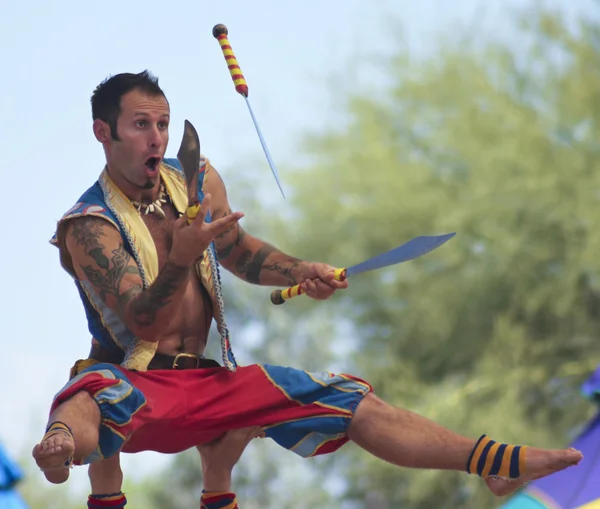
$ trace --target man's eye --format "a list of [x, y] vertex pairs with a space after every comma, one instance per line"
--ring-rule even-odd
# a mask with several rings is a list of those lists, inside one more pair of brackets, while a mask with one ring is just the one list
[[168, 128], [168, 123], [164, 122], [159, 122], [159, 128], [164, 129]]
[[145, 127], [146, 123], [144, 120], [140, 120], [136, 122], [136, 125], [139, 127]]

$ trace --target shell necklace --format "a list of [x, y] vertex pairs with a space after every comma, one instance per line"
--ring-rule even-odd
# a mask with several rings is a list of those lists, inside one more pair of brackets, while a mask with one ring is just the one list
[[168, 200], [168, 195], [165, 189], [164, 183], [161, 182], [158, 196], [156, 200], [149, 204], [145, 204], [140, 202], [136, 200], [131, 201], [133, 205], [141, 215], [142, 214], [148, 215], [150, 213], [157, 215], [160, 219], [165, 219], [166, 217], [165, 213], [162, 208], [162, 205], [166, 204]]

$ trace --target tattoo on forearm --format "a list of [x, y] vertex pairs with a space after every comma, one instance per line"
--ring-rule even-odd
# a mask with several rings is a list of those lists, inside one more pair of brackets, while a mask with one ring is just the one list
[[252, 253], [250, 250], [246, 250], [241, 254], [236, 262], [235, 267], [236, 271], [241, 275], [245, 274], [246, 271], [251, 261], [252, 257]]
[[94, 261], [95, 265], [80, 266], [88, 280], [99, 292], [102, 299], [106, 302], [107, 296], [115, 297], [118, 311], [122, 314], [130, 307], [134, 319], [138, 326], [151, 326], [155, 321], [159, 310], [169, 303], [181, 284], [189, 276], [189, 268], [178, 266], [169, 262], [164, 267], [151, 287], [144, 291], [142, 284], [134, 284], [123, 290], [122, 286], [123, 278], [128, 274], [134, 274], [139, 275], [139, 271], [122, 242], [117, 249], [113, 249], [111, 259], [105, 254], [106, 248], [102, 245], [100, 237], [105, 236], [102, 224], [92, 218], [87, 218], [76, 221], [72, 231], [72, 235], [78, 246], [83, 246], [87, 255]]
[[[263, 268], [263, 265], [267, 257], [277, 249], [269, 245], [263, 245], [256, 253], [245, 265], [245, 270], [239, 272], [244, 272], [246, 276], [247, 281], [251, 283], [259, 284], [260, 274]], [[250, 254], [247, 250], [244, 254], [248, 253], [248, 259]]]
[[[237, 223], [235, 223], [222, 233], [216, 237], [215, 242], [216, 250], [218, 258], [222, 261], [229, 257], [235, 247], [239, 246], [247, 234]], [[219, 214], [217, 211], [214, 218], [218, 219], [232, 214], [232, 210], [230, 208], [227, 212]], [[235, 238], [230, 239], [232, 232], [236, 232]]]
[[[293, 258], [287, 257], [274, 247], [266, 244], [253, 253], [254, 249], [246, 249], [241, 252], [235, 262], [235, 271], [249, 282], [255, 284], [259, 284], [260, 276], [263, 271], [269, 271], [277, 273], [285, 277], [290, 284], [297, 284], [292, 272], [299, 266], [300, 260]], [[227, 259], [231, 255], [235, 248], [240, 246], [246, 236], [246, 232], [236, 223], [214, 239], [218, 258], [222, 261]], [[265, 265], [265, 261], [273, 252], [281, 255], [286, 259], [273, 262]], [[226, 212], [216, 211], [214, 215], [215, 219], [219, 219], [228, 216], [233, 212], [229, 208]]]
[[140, 295], [132, 303], [132, 309], [136, 323], [140, 326], [149, 326], [153, 324], [160, 309], [168, 304], [179, 288], [181, 284], [189, 275], [189, 268], [180, 266], [167, 262], [152, 286]]
[[[290, 284], [295, 285], [297, 281], [292, 272], [299, 267], [301, 260], [294, 258], [287, 257], [274, 247], [267, 244], [261, 247], [253, 256], [252, 251], [248, 250], [244, 251], [237, 260], [235, 267], [236, 271], [249, 282], [255, 284], [259, 284], [261, 274], [265, 271], [275, 272], [285, 277]], [[285, 257], [284, 261], [279, 260], [265, 265], [266, 260], [272, 253], [276, 253]]]
[[267, 270], [271, 271], [276, 272], [286, 277], [291, 285], [296, 285], [297, 281], [292, 272], [299, 266], [300, 262], [299, 260], [295, 260], [290, 264], [283, 264], [279, 262], [275, 262], [271, 264], [262, 266], [262, 270]]
[[99, 290], [101, 298], [105, 301], [108, 295], [112, 295], [116, 298], [119, 309], [123, 310], [130, 300], [142, 291], [141, 285], [136, 285], [130, 288], [124, 293], [120, 294], [120, 288], [123, 277], [127, 274], [138, 274], [138, 268], [129, 264], [131, 257], [122, 244], [118, 248], [112, 251], [113, 255], [110, 260], [103, 254], [101, 247], [92, 249], [88, 253], [102, 270], [98, 270], [90, 265], [85, 266], [80, 265], [84, 273], [90, 282]]

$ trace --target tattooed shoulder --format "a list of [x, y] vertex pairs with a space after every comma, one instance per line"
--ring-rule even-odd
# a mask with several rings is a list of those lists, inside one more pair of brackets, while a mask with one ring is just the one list
[[83, 216], [81, 217], [72, 219], [69, 232], [76, 245], [83, 248], [86, 253], [89, 253], [94, 250], [102, 247], [102, 237], [106, 237], [105, 230], [107, 223], [105, 220], [91, 216]]

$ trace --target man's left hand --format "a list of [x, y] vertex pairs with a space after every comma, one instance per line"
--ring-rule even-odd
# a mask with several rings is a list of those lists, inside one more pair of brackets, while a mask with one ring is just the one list
[[334, 278], [334, 273], [335, 267], [322, 263], [313, 262], [307, 264], [306, 268], [303, 274], [305, 281], [300, 283], [302, 288], [308, 297], [318, 300], [324, 300], [329, 298], [337, 289], [344, 289], [348, 287], [348, 281], [339, 281]]

